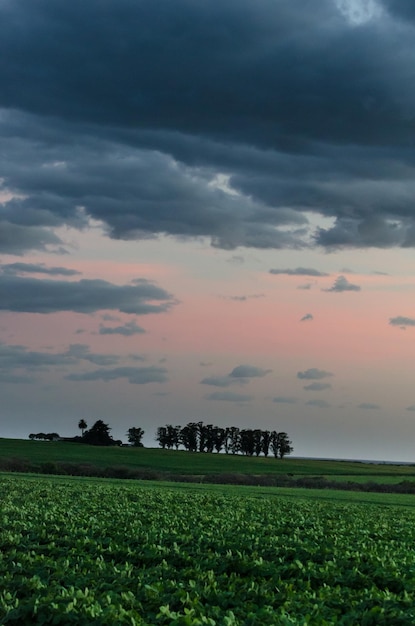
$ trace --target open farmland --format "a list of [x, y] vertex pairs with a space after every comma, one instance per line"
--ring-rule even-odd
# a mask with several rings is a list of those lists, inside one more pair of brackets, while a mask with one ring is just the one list
[[415, 504], [411, 496], [364, 494], [381, 500], [383, 504], [370, 504], [336, 499], [316, 500], [280, 490], [212, 486], [155, 486], [148, 483], [40, 477], [19, 477], [15, 475], [0, 478], [1, 518], [1, 560], [0, 623], [5, 624], [86, 624], [245, 625], [381, 625], [413, 625], [415, 621], [413, 594], [415, 579]]
[[342, 482], [352, 481], [361, 483], [370, 481], [391, 484], [403, 481], [415, 481], [415, 465], [376, 464], [351, 461], [300, 459], [287, 457], [282, 460], [271, 457], [250, 457], [239, 455], [226, 454], [192, 453], [180, 450], [165, 450], [154, 448], [106, 447], [64, 442], [44, 442], [9, 439], [0, 439], [0, 470], [51, 473], [70, 473], [80, 467], [80, 473], [92, 475], [107, 470], [110, 475], [133, 477], [135, 471], [140, 478], [172, 479], [179, 477], [192, 476], [198, 480], [204, 480], [206, 476], [214, 476], [230, 474], [276, 477], [287, 475], [297, 478], [304, 477], [323, 477]]

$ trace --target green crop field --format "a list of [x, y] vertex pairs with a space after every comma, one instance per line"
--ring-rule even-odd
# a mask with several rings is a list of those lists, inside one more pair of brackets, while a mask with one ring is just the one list
[[415, 581], [415, 502], [413, 496], [325, 492], [323, 501], [320, 493], [247, 487], [140, 483], [132, 481], [0, 475], [1, 518], [0, 523], [0, 623], [22, 625], [36, 624], [113, 625], [249, 625], [344, 626], [367, 625], [413, 626], [415, 619], [413, 592]]

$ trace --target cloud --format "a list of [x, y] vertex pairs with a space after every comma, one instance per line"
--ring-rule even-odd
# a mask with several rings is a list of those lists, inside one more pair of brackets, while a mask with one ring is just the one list
[[276, 403], [289, 404], [293, 404], [296, 402], [296, 398], [285, 396], [278, 396], [273, 398], [273, 402]]
[[75, 270], [62, 267], [48, 267], [42, 263], [38, 264], [18, 262], [0, 265], [0, 271], [4, 273], [11, 274], [31, 273], [44, 274], [55, 276], [55, 275], [70, 276], [80, 275], [82, 273]]
[[411, 326], [415, 326], [415, 318], [411, 318], [402, 316], [398, 316], [389, 319], [389, 324], [393, 326], [398, 326], [402, 327]]
[[365, 402], [358, 405], [358, 408], [366, 410], [375, 410], [380, 409], [380, 407], [379, 405], [374, 403], [369, 403]]
[[101, 354], [96, 354], [90, 353], [89, 347], [84, 344], [71, 344], [68, 350], [65, 354], [65, 356], [74, 357], [80, 360], [84, 360], [99, 366], [107, 366], [115, 364], [119, 361], [119, 357], [115, 355]]
[[297, 372], [297, 378], [303, 380], [320, 380], [334, 375], [330, 372], [316, 368], [311, 368], [304, 371]]
[[360, 291], [361, 287], [357, 285], [351, 283], [343, 276], [339, 276], [335, 281], [331, 288], [323, 289], [323, 291], [330, 292], [335, 292], [356, 291]]
[[250, 299], [256, 299], [265, 297], [264, 294], [251, 294], [249, 295], [231, 296], [227, 296], [227, 300], [228, 299], [241, 302], [246, 301]]
[[235, 378], [248, 378], [263, 377], [272, 372], [272, 369], [264, 369], [249, 365], [239, 365], [230, 372], [229, 376]]
[[39, 250], [37, 251], [47, 250], [51, 251], [53, 248], [58, 252], [63, 241], [49, 229], [35, 226], [23, 226], [11, 223], [5, 220], [0, 220], [0, 251], [5, 254], [10, 254], [21, 255], [29, 250]]
[[[89, 347], [84, 344], [71, 344], [67, 350], [63, 352], [55, 352], [31, 350], [24, 346], [20, 345], [9, 345], [2, 343], [0, 345], [0, 372], [3, 382], [32, 382], [37, 373], [46, 371], [52, 369], [74, 367], [83, 362], [87, 362], [101, 366], [107, 366], [116, 364], [119, 360], [118, 355], [91, 353]], [[26, 374], [20, 374], [23, 370]]]
[[303, 387], [304, 390], [311, 391], [319, 391], [326, 390], [331, 388], [331, 384], [327, 383], [321, 383], [315, 382], [310, 384]]
[[415, 411], [415, 405], [411, 405], [405, 408], [407, 409], [405, 410], [410, 411]]
[[234, 384], [239, 384], [241, 385], [246, 383], [245, 379], [238, 380], [229, 376], [210, 376], [206, 377], [200, 381], [202, 384], [225, 388], [230, 386]]
[[144, 384], [156, 382], [162, 383], [167, 381], [167, 369], [160, 367], [120, 367], [112, 369], [101, 369], [90, 372], [82, 373], [76, 373], [66, 376], [67, 380], [83, 382], [96, 381], [103, 381], [107, 382], [119, 379], [126, 379], [131, 384]]
[[244, 385], [248, 383], [251, 378], [262, 378], [273, 371], [269, 369], [264, 369], [249, 365], [239, 365], [233, 369], [230, 373], [224, 376], [210, 376], [205, 378], [200, 382], [203, 384], [225, 388], [235, 384]]
[[269, 270], [270, 274], [280, 275], [280, 274], [300, 276], [323, 277], [329, 276], [329, 274], [312, 268], [297, 267], [296, 269], [273, 269]]
[[146, 332], [143, 328], [137, 325], [135, 321], [131, 321], [123, 325], [124, 326], [110, 327], [100, 326], [99, 333], [101, 335], [120, 335], [130, 337], [136, 334], [142, 334]]
[[254, 396], [241, 394], [230, 392], [215, 392], [208, 395], [205, 399], [212, 400], [232, 402], [248, 402], [252, 400]]
[[314, 399], [316, 400], [311, 400], [307, 402], [306, 401], [306, 406], [311, 406], [321, 408], [326, 408], [330, 407], [330, 405], [327, 401], [319, 399]]
[[111, 309], [139, 315], [164, 312], [170, 309], [174, 302], [171, 295], [163, 289], [145, 280], [140, 280], [139, 284], [119, 286], [103, 280], [83, 280], [67, 282], [56, 280], [25, 278], [14, 276], [0, 275], [0, 310], [37, 313], [51, 313], [59, 311], [71, 311], [83, 313], [90, 313], [105, 309]]
[[309, 313], [305, 315], [300, 319], [301, 322], [306, 321], [312, 321], [314, 318], [315, 317], [311, 314]]
[[[0, 67], [0, 138], [1, 144], [0, 251], [20, 255], [26, 250], [43, 250], [65, 245], [53, 231], [60, 226], [85, 227], [91, 218], [100, 222], [110, 238], [141, 239], [162, 233], [176, 237], [206, 237], [215, 246], [230, 250], [240, 247], [304, 249], [314, 245], [329, 248], [415, 246], [415, 229], [412, 209], [414, 190], [414, 164], [409, 156], [415, 101], [412, 78], [415, 58], [413, 43], [413, 10], [409, 2], [383, 0], [384, 12], [367, 14], [357, 29], [339, 3], [327, 0], [317, 3], [264, 1], [259, 3], [213, 0], [209, 4], [186, 1], [121, 0], [107, 4], [104, 12], [98, 0], [75, 4], [17, 1], [0, 3], [0, 56], [8, 61]], [[315, 216], [325, 218], [323, 227], [315, 228]]]

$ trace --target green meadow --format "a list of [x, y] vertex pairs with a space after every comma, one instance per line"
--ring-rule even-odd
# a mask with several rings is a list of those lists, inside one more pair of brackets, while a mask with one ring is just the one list
[[3, 470], [6, 461], [21, 461], [34, 466], [45, 464], [73, 464], [102, 468], [121, 467], [133, 470], [147, 470], [174, 475], [200, 476], [224, 474], [259, 475], [291, 475], [295, 477], [328, 477], [333, 480], [363, 482], [370, 481], [388, 483], [399, 482], [403, 480], [415, 480], [415, 465], [402, 465], [376, 464], [351, 461], [300, 459], [287, 457], [282, 460], [271, 457], [249, 457], [240, 455], [212, 454], [151, 448], [117, 447], [104, 447], [65, 442], [49, 442], [9, 439], [0, 439], [0, 463]]

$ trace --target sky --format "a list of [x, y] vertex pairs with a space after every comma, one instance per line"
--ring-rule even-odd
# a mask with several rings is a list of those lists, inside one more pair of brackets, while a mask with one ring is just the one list
[[126, 431], [133, 425], [145, 429], [144, 444], [155, 447], [156, 427], [193, 421], [288, 432], [296, 456], [415, 462], [415, 46], [415, 2], [409, 0], [133, 0], [0, 0], [0, 436], [26, 438], [30, 432], [58, 432], [62, 437], [79, 434], [78, 421], [105, 420], [114, 437], [126, 441]]

